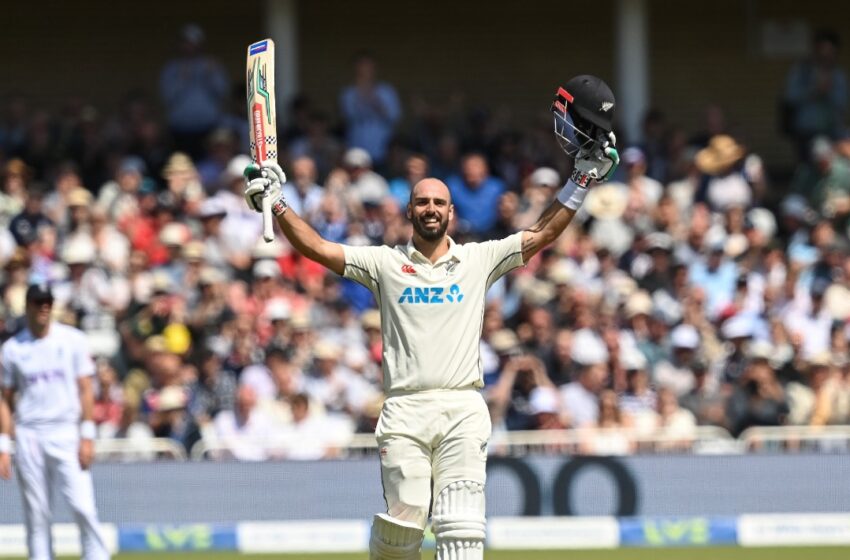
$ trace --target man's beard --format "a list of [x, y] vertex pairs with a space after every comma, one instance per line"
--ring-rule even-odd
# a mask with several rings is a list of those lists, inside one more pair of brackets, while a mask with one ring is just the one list
[[413, 227], [416, 233], [426, 241], [436, 241], [442, 238], [446, 233], [448, 226], [448, 218], [446, 215], [439, 223], [439, 227], [435, 230], [427, 229], [421, 221], [424, 217], [415, 218], [412, 222]]

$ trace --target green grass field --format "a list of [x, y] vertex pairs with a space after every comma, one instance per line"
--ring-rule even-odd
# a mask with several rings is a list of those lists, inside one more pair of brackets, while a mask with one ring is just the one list
[[[560, 551], [486, 551], [485, 560], [681, 560], [845, 560], [850, 557], [850, 547], [774, 548], [711, 547], [713, 548], [667, 548], [661, 549], [639, 548], [593, 551], [584, 550]], [[237, 553], [176, 553], [170, 554], [148, 553], [131, 554], [125, 553], [115, 556], [113, 560], [197, 560], [201, 558], [213, 560], [294, 560], [298, 558], [306, 560], [367, 560], [368, 554], [353, 554], [241, 555]], [[433, 560], [433, 551], [423, 553], [423, 560]]]

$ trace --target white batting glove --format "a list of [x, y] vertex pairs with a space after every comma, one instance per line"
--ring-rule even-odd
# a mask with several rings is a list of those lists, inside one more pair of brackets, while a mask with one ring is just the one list
[[277, 162], [268, 161], [259, 166], [252, 164], [247, 167], [244, 172], [247, 184], [244, 195], [247, 205], [256, 212], [262, 212], [262, 199], [266, 196], [271, 198], [273, 211], [277, 216], [285, 210], [287, 206], [281, 192], [281, 187], [286, 181], [285, 174]]
[[612, 176], [620, 161], [619, 155], [615, 146], [616, 138], [612, 131], [608, 136], [608, 140], [599, 149], [589, 153], [581, 154], [576, 158], [571, 178], [580, 187], [587, 188], [591, 181], [604, 182]]

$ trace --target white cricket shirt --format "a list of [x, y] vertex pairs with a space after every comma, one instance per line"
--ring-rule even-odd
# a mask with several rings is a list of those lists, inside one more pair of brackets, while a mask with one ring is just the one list
[[14, 388], [18, 396], [15, 412], [15, 421], [17, 425], [28, 427], [42, 427], [64, 423], [79, 423], [81, 414], [78, 384], [78, 378], [94, 375], [96, 369], [88, 351], [88, 344], [85, 334], [78, 329], [59, 323], [51, 323], [46, 337], [36, 339], [29, 330], [25, 329], [4, 343], [0, 352], [0, 366], [2, 370], [0, 386]]
[[479, 351], [486, 292], [495, 281], [511, 270], [523, 264], [521, 248], [522, 231], [501, 240], [457, 245], [449, 238], [450, 248], [446, 255], [433, 264], [412, 245], [365, 247], [344, 246], [345, 262], [344, 276], [364, 285], [372, 291], [380, 307], [383, 345], [383, 383], [386, 394], [410, 391], [483, 387], [483, 370]]

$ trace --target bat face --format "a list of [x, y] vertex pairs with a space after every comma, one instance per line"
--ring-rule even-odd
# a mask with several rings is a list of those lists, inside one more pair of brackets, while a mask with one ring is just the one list
[[251, 44], [248, 48], [246, 70], [247, 100], [250, 129], [251, 155], [255, 163], [259, 164], [268, 160], [277, 161], [277, 143], [275, 101], [274, 78], [274, 43], [270, 38]]

